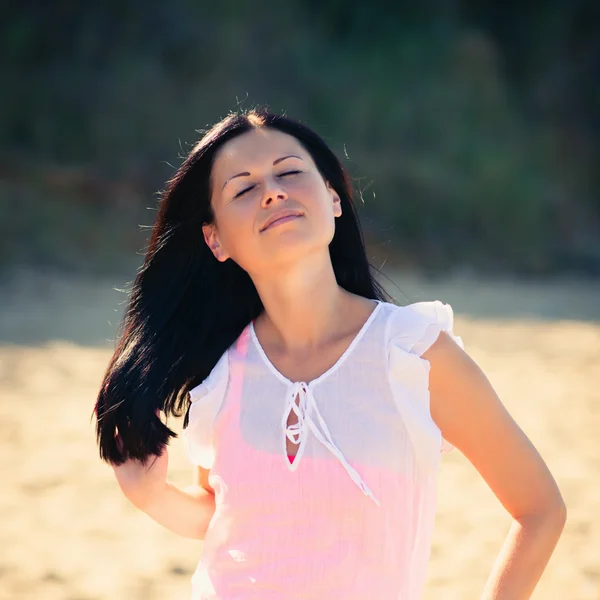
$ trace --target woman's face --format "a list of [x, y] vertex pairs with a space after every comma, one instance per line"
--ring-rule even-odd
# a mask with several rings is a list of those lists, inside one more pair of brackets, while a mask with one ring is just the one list
[[[341, 200], [329, 183], [324, 181], [310, 155], [294, 137], [270, 128], [263, 128], [250, 131], [226, 143], [216, 155], [211, 176], [211, 201], [216, 223], [203, 226], [204, 238], [218, 260], [224, 261], [230, 258], [250, 274], [264, 275], [309, 252], [326, 252], [335, 232], [335, 218], [341, 215]], [[301, 212], [302, 216], [262, 229], [268, 218], [287, 209]]]

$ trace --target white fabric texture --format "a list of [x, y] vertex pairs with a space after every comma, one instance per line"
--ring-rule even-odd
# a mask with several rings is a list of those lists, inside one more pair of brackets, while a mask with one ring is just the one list
[[[442, 453], [452, 449], [432, 419], [429, 410], [429, 363], [422, 356], [444, 330], [463, 348], [462, 339], [453, 333], [454, 319], [451, 306], [436, 300], [402, 307], [378, 300], [366, 323], [337, 362], [312, 382], [292, 382], [280, 373], [268, 359], [250, 323], [201, 384], [192, 390], [188, 426], [182, 434], [189, 461], [210, 470], [209, 482], [216, 492], [216, 510], [207, 532], [202, 556], [192, 582], [194, 600], [307, 599], [376, 597], [381, 600], [417, 600], [421, 598], [429, 557], [436, 505], [436, 477]], [[286, 451], [286, 437], [299, 446], [291, 464]], [[287, 427], [290, 411], [296, 412], [298, 424]]]

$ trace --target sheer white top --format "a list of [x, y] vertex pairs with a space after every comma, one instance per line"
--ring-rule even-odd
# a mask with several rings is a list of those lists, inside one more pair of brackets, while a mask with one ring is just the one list
[[[191, 463], [211, 470], [209, 480], [216, 493], [216, 510], [207, 532], [202, 556], [192, 580], [193, 600], [269, 600], [343, 598], [350, 600], [374, 597], [383, 600], [416, 600], [421, 597], [430, 550], [436, 506], [436, 477], [442, 452], [452, 449], [430, 416], [428, 383], [429, 363], [421, 356], [445, 329], [462, 348], [462, 339], [453, 333], [453, 308], [439, 301], [421, 302], [404, 307], [374, 300], [374, 310], [343, 355], [331, 368], [311, 382], [291, 382], [276, 369], [264, 352], [250, 323], [201, 384], [192, 390], [189, 423], [182, 436]], [[287, 458], [286, 437], [299, 446], [293, 462]], [[297, 424], [287, 427], [291, 410], [297, 414]]]

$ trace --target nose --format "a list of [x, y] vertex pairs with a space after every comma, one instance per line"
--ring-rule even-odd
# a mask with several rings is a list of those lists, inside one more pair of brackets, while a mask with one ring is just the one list
[[262, 205], [264, 206], [269, 204], [276, 198], [279, 200], [285, 200], [288, 196], [286, 191], [282, 188], [280, 184], [276, 179], [272, 177], [265, 178], [265, 184], [264, 191], [262, 199]]

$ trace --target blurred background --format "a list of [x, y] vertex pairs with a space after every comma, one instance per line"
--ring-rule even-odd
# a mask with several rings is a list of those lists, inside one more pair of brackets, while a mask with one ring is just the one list
[[6, 6], [0, 27], [2, 94], [0, 98], [2, 233], [0, 240], [0, 265], [23, 262], [89, 269], [110, 269], [144, 244], [145, 236], [137, 224], [151, 224], [158, 191], [202, 130], [234, 108], [263, 103], [309, 123], [344, 157], [362, 195], [366, 229], [396, 247], [403, 262], [444, 269], [460, 265], [533, 274], [546, 274], [565, 270], [600, 275], [600, 165], [600, 17], [597, 1], [547, 1], [543, 7], [514, 2], [460, 2], [456, 0], [425, 0], [417, 3], [292, 0], [243, 2], [95, 0], [86, 3], [29, 1]]
[[[24, 0], [4, 5], [0, 22], [0, 419], [0, 465], [4, 478], [0, 499], [0, 600], [184, 599], [203, 544], [171, 535], [128, 504], [119, 492], [110, 469], [97, 458], [91, 412], [112, 349], [128, 286], [141, 262], [161, 189], [202, 132], [230, 111], [263, 104], [307, 123], [327, 140], [352, 174], [371, 261], [399, 304], [439, 298], [455, 307], [457, 333], [555, 474], [569, 508], [569, 523], [533, 598], [600, 600], [600, 451], [594, 442], [600, 429], [600, 400], [596, 387], [600, 365], [600, 6], [595, 0], [548, 1], [544, 3], [424, 0], [417, 3], [349, 0], [221, 1], [89, 0], [85, 2]], [[509, 525], [510, 519], [472, 466], [457, 452], [445, 458], [440, 477], [439, 513], [425, 600], [478, 598]], [[192, 473], [177, 440], [171, 447], [171, 480], [187, 486]]]

